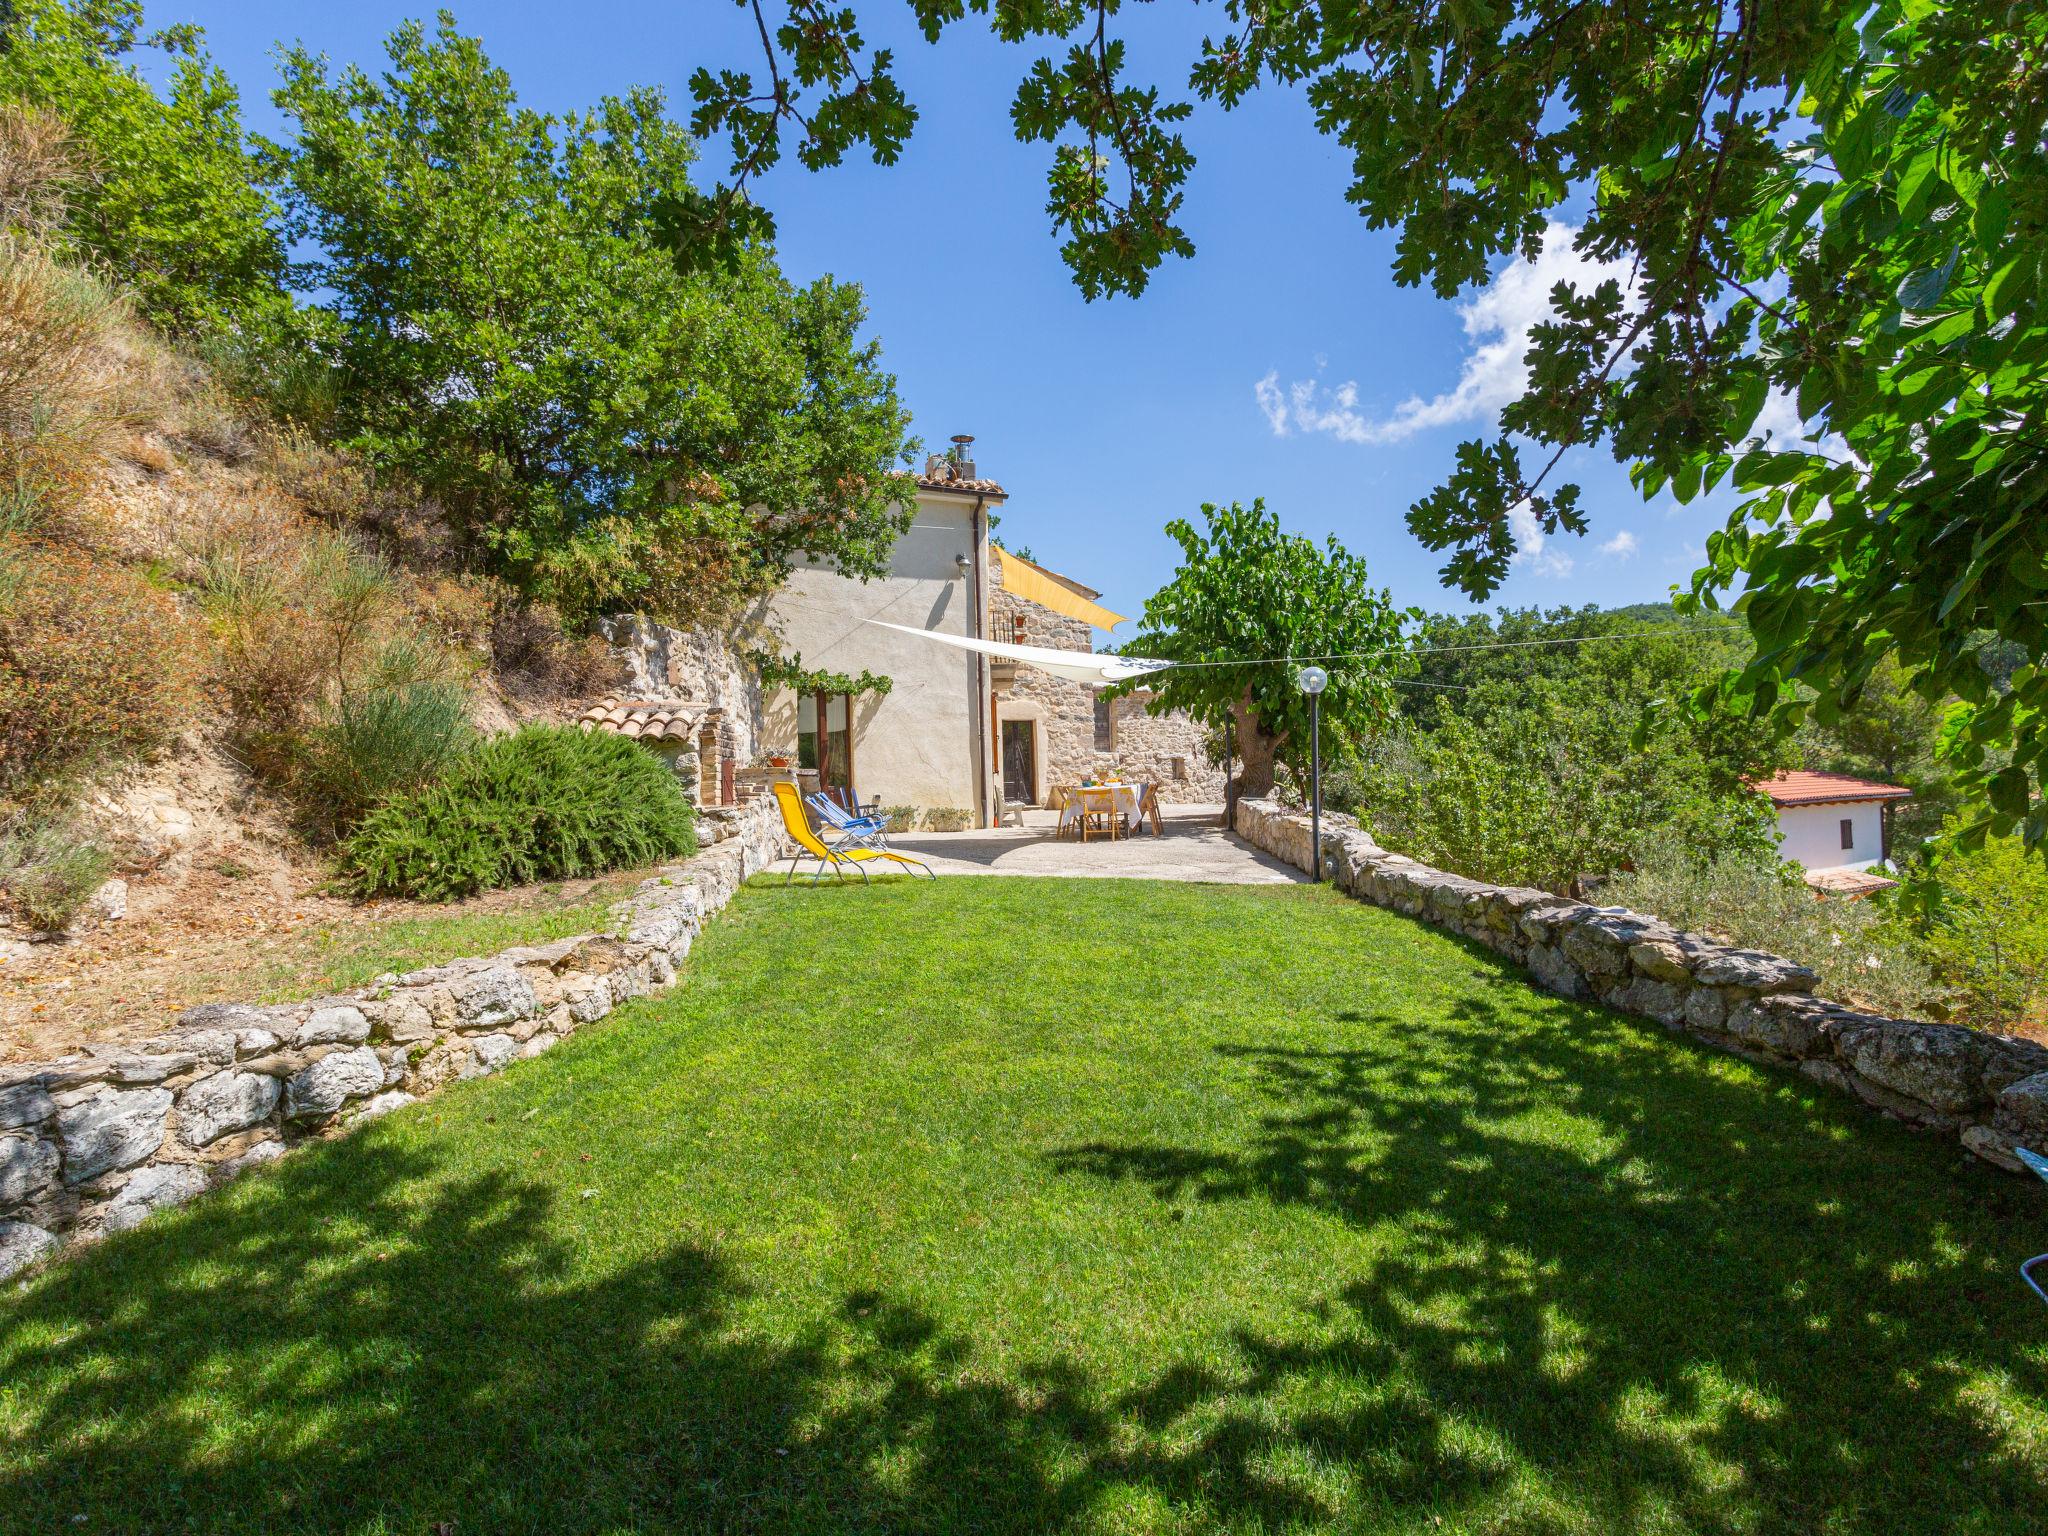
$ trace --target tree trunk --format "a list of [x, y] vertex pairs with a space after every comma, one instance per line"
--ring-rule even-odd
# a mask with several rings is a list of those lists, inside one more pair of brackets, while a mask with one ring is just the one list
[[1238, 755], [1242, 764], [1228, 791], [1232, 804], [1240, 796], [1268, 796], [1273, 790], [1277, 754], [1284, 740], [1283, 735], [1268, 732], [1252, 709], [1250, 694], [1248, 689], [1244, 696], [1232, 704]]

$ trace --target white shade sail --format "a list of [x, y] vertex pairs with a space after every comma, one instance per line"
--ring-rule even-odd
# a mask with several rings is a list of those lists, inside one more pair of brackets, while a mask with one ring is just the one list
[[867, 620], [872, 623], [968, 651], [1036, 666], [1055, 675], [1094, 687], [1105, 687], [1173, 667], [1172, 662], [1007, 643], [911, 627], [880, 620]]

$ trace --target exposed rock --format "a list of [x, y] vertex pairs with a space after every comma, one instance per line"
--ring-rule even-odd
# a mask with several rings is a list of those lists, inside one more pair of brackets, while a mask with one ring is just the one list
[[370, 1096], [383, 1088], [384, 1066], [371, 1048], [361, 1047], [352, 1050], [332, 1052], [294, 1075], [287, 1084], [285, 1098], [287, 1119], [316, 1122], [334, 1116], [349, 1100]]
[[625, 943], [605, 936], [595, 936], [577, 943], [553, 968], [557, 970], [572, 970], [602, 975], [634, 963], [640, 958], [642, 947]]
[[1658, 981], [1677, 983], [1691, 981], [1691, 975], [1684, 953], [1674, 941], [1646, 937], [1629, 946], [1629, 959], [1638, 971]]
[[2007, 1133], [1992, 1126], [1974, 1124], [1963, 1127], [1959, 1139], [1966, 1150], [2010, 1172], [2023, 1173], [2027, 1171], [2026, 1167], [2013, 1153], [2016, 1140]]
[[1818, 983], [1818, 974], [1809, 968], [1778, 956], [1758, 951], [1713, 946], [1701, 948], [1693, 973], [1696, 980], [1703, 985], [1740, 987], [1760, 994], [1786, 992], [1811, 992]]
[[60, 1246], [60, 1239], [42, 1228], [26, 1223], [0, 1220], [0, 1279], [10, 1278], [52, 1253]]
[[1725, 995], [1709, 987], [1695, 987], [1687, 993], [1685, 1014], [1688, 1027], [1710, 1033], [1719, 1031], [1725, 1021], [1728, 1005]]
[[1537, 981], [1547, 989], [1567, 998], [1584, 999], [1589, 995], [1589, 989], [1580, 970], [1557, 949], [1549, 945], [1538, 943], [1530, 946], [1526, 963]]
[[84, 910], [90, 921], [99, 922], [121, 921], [126, 918], [128, 905], [128, 885], [124, 879], [116, 877], [106, 880], [87, 899]]
[[115, 1169], [133, 1166], [151, 1156], [161, 1145], [173, 1096], [167, 1089], [154, 1087], [127, 1091], [109, 1091], [59, 1111], [57, 1125], [64, 1162], [64, 1181], [74, 1186]]
[[90, 1053], [99, 1066], [99, 1075], [105, 1080], [128, 1085], [149, 1085], [190, 1071], [199, 1064], [199, 1056], [189, 1051], [148, 1055], [125, 1051], [109, 1051], [104, 1054]]
[[245, 1059], [262, 1055], [275, 1050], [279, 1043], [279, 1037], [269, 1029], [258, 1027], [245, 1027], [234, 1031], [235, 1050], [238, 1058]]
[[9, 1129], [38, 1124], [56, 1114], [56, 1107], [42, 1079], [36, 1078], [0, 1088], [0, 1129]]
[[237, 1003], [209, 1003], [186, 1009], [178, 1017], [180, 1030], [219, 1029], [234, 1031], [251, 1028], [268, 1029], [275, 1023], [275, 1016], [271, 1010], [253, 1005]]
[[493, 1034], [478, 1038], [471, 1042], [467, 1058], [459, 1073], [463, 1079], [493, 1074], [518, 1057], [519, 1043], [506, 1034]]
[[1628, 970], [1628, 950], [1611, 935], [1589, 924], [1578, 924], [1566, 929], [1561, 940], [1562, 953], [1590, 976], [1620, 976]]
[[60, 1158], [56, 1147], [38, 1137], [0, 1137], [0, 1208], [15, 1206], [35, 1198], [47, 1191], [58, 1179]]
[[609, 978], [599, 977], [589, 985], [568, 995], [567, 1002], [571, 1017], [579, 1023], [591, 1022], [606, 1015], [612, 1008], [612, 993]]
[[1997, 1123], [2017, 1136], [2023, 1144], [2048, 1156], [2048, 1072], [2041, 1072], [2007, 1085], [1997, 1096]]
[[294, 1044], [301, 1047], [317, 1044], [360, 1044], [368, 1039], [371, 1025], [362, 1011], [352, 1004], [337, 1003], [315, 1008], [298, 1028], [293, 1037]]
[[1653, 1019], [1669, 1027], [1676, 1027], [1684, 1022], [1687, 1002], [1686, 989], [1667, 981], [1640, 976], [1607, 999], [1612, 1006]]
[[1862, 1078], [1890, 1092], [1920, 1102], [1947, 1116], [1962, 1113], [1986, 1104], [1991, 1097], [1984, 1083], [1984, 1068], [1990, 1052], [1985, 1036], [1961, 1026], [1928, 1024], [1894, 1020], [1870, 1020], [1835, 1030], [1836, 1057]]
[[272, 1140], [258, 1143], [217, 1165], [215, 1171], [216, 1178], [232, 1178], [252, 1167], [279, 1159], [285, 1155], [286, 1149], [281, 1142]]
[[388, 998], [361, 1004], [362, 1011], [370, 1018], [375, 1036], [399, 1044], [410, 1044], [431, 1040], [437, 1035], [434, 1017], [425, 1004], [416, 996], [408, 992], [399, 992]]
[[1718, 1032], [1752, 1047], [1796, 1060], [1814, 1054], [1825, 1010], [1802, 995], [1762, 997], [1728, 1007]]
[[495, 1028], [534, 1011], [537, 1005], [532, 985], [511, 966], [494, 965], [476, 973], [452, 988], [458, 1019], [457, 1027], [465, 1031]]
[[275, 1109], [283, 1086], [278, 1078], [266, 1074], [230, 1070], [200, 1080], [185, 1089], [178, 1099], [181, 1138], [191, 1147], [203, 1147], [229, 1133], [242, 1130], [263, 1121]]
[[157, 1210], [182, 1203], [205, 1191], [208, 1181], [204, 1169], [188, 1164], [154, 1164], [135, 1173], [112, 1200], [98, 1211], [97, 1224], [104, 1234], [131, 1229]]
[[138, 1048], [145, 1053], [164, 1054], [187, 1053], [204, 1063], [225, 1064], [234, 1060], [236, 1053], [236, 1038], [234, 1032], [226, 1029], [198, 1029], [181, 1031], [142, 1042]]
[[396, 1110], [417, 1102], [413, 1095], [396, 1090], [377, 1093], [352, 1113], [351, 1124], [379, 1118]]

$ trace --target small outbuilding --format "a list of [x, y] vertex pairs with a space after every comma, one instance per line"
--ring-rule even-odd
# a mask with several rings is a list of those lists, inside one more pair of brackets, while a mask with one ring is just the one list
[[1912, 797], [1907, 788], [1839, 774], [1800, 770], [1782, 772], [1754, 786], [1769, 797], [1777, 813], [1781, 856], [1802, 866], [1815, 887], [1841, 894], [1861, 894], [1889, 883], [1878, 876], [1859, 874], [1889, 857], [1886, 806]]

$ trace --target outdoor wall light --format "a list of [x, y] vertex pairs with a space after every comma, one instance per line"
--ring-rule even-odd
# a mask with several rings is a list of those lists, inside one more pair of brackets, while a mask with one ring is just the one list
[[1320, 743], [1319, 698], [1328, 681], [1328, 673], [1320, 666], [1308, 665], [1300, 668], [1297, 676], [1300, 687], [1310, 698], [1312, 733], [1312, 879], [1320, 884], [1322, 877], [1323, 856], [1320, 836]]
[[956, 567], [961, 576], [965, 577], [969, 574], [972, 564], [971, 556], [964, 552], [956, 555], [955, 560]]

